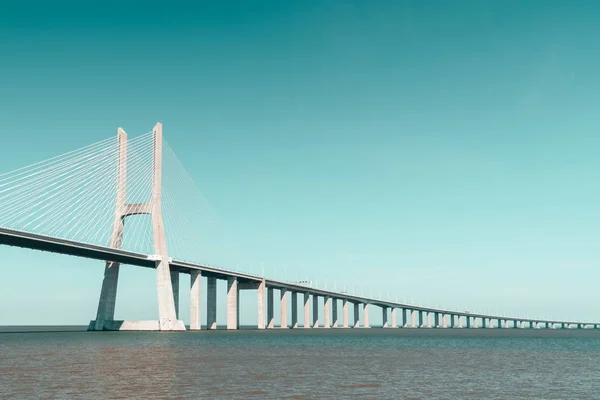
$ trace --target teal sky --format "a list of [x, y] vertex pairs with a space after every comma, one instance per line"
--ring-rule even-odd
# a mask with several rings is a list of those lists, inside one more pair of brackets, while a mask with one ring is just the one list
[[[310, 278], [321, 286], [335, 285], [430, 305], [534, 316], [599, 320], [600, 240], [600, 146], [598, 48], [600, 5], [592, 1], [296, 1], [164, 3], [14, 2], [0, 12], [0, 112], [3, 138], [0, 171], [6, 172], [112, 136], [120, 125], [132, 136], [149, 131], [157, 120], [164, 124], [164, 135], [223, 222], [251, 271], [258, 272], [263, 261], [267, 274], [283, 279]], [[0, 284], [0, 324], [84, 324], [94, 317], [104, 268], [100, 262], [4, 247]], [[154, 319], [157, 313], [153, 271], [125, 267], [120, 281], [117, 318]], [[241, 323], [255, 322], [256, 308], [248, 293], [247, 299]], [[188, 278], [182, 279], [182, 315], [187, 322], [187, 288]]]

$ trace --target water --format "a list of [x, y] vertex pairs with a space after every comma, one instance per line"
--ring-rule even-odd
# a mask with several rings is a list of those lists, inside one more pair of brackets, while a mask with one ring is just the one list
[[330, 399], [358, 397], [370, 399], [600, 399], [600, 331], [488, 330], [433, 330], [386, 329], [257, 331], [253, 330], [173, 333], [103, 332], [76, 332], [74, 327], [63, 327], [60, 332], [17, 333], [25, 328], [12, 328], [12, 333], [0, 333], [0, 399], [48, 398], [83, 398], [196, 399], [200, 398], [269, 399], [287, 398]]

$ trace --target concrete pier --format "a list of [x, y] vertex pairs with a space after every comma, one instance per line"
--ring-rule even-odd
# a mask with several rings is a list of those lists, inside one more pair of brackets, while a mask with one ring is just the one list
[[201, 271], [197, 270], [192, 270], [194, 271], [190, 271], [190, 330], [200, 330], [201, 328]]
[[229, 277], [227, 280], [227, 330], [235, 330], [239, 328], [239, 302], [238, 279], [235, 277]]
[[324, 328], [330, 328], [331, 326], [331, 297], [329, 296], [325, 296], [324, 299]]
[[354, 328], [359, 328], [360, 326], [359, 306], [359, 303], [353, 303], [354, 307]]
[[467, 316], [466, 317], [466, 328], [471, 328], [471, 317]]
[[435, 314], [434, 312], [434, 326], [435, 328], [439, 328], [440, 326], [440, 314], [436, 312]]
[[457, 324], [458, 328], [462, 329], [463, 327], [463, 317], [461, 316], [457, 316], [458, 320]]
[[427, 328], [432, 328], [432, 317], [431, 319], [432, 314], [431, 312], [427, 312], [426, 314], [427, 322]]
[[337, 328], [338, 326], [338, 299], [336, 298], [332, 298], [332, 326], [333, 328]]
[[207, 329], [213, 330], [217, 328], [217, 285], [216, 278], [208, 276], [207, 279]]
[[369, 313], [369, 303], [363, 303], [363, 314], [364, 320], [363, 327], [366, 328], [370, 328]]
[[303, 300], [304, 320], [303, 327], [305, 328], [309, 328], [311, 327], [310, 322], [310, 295], [308, 292], [304, 292], [303, 296]]
[[424, 316], [424, 311], [419, 311], [419, 328], [423, 328], [425, 327]]
[[175, 271], [170, 271], [170, 275], [173, 294], [174, 301], [175, 313], [178, 320], [179, 318], [179, 272]]
[[274, 327], [274, 295], [273, 288], [269, 287], [267, 289], [267, 328], [269, 329], [273, 329]]
[[388, 326], [388, 307], [381, 307], [382, 311], [382, 326], [383, 328], [387, 328]]
[[259, 285], [258, 290], [258, 298], [257, 302], [258, 310], [258, 329], [266, 329], [265, 306], [266, 287], [266, 283], [263, 278]]
[[416, 328], [416, 315], [417, 311], [415, 310], [411, 310], [411, 328]]
[[442, 328], [446, 328], [448, 327], [447, 322], [447, 315], [445, 314], [443, 314], [442, 319]]
[[280, 289], [280, 328], [288, 328], [287, 314], [288, 310], [287, 303], [287, 290], [285, 289]]
[[314, 328], [318, 328], [319, 326], [319, 306], [318, 295], [313, 294], [312, 296], [313, 314], [313, 322], [312, 327]]
[[408, 310], [405, 308], [403, 308], [402, 311], [402, 324], [401, 326], [406, 328], [409, 327], [408, 314]]
[[391, 326], [392, 328], [396, 328], [398, 327], [397, 322], [397, 310], [396, 308], [392, 308], [391, 313]]
[[349, 313], [348, 306], [349, 308], [349, 303], [347, 299], [343, 299], [343, 323], [342, 327], [344, 328], [348, 328], [349, 326]]
[[292, 328], [294, 329], [298, 328], [298, 292], [291, 291], [291, 295], [292, 313]]

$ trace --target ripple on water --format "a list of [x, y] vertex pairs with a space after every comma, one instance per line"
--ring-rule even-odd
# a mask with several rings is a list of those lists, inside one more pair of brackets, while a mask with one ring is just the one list
[[486, 337], [469, 333], [417, 333], [404, 330], [372, 330], [351, 331], [257, 332], [253, 331], [168, 334], [152, 333], [126, 333], [122, 334], [77, 332], [0, 334], [0, 398], [165, 398], [191, 399], [219, 397], [237, 399], [255, 398], [326, 399], [358, 397], [368, 399], [517, 399], [596, 399], [600, 390], [600, 335], [571, 333], [532, 337], [504, 332]]

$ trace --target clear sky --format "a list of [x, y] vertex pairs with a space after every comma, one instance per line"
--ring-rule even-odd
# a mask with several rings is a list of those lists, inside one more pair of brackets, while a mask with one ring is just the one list
[[[120, 125], [132, 136], [149, 131], [157, 120], [163, 123], [165, 136], [227, 229], [251, 271], [258, 272], [263, 261], [267, 274], [283, 279], [309, 278], [319, 283], [410, 300], [426, 305], [557, 318], [600, 319], [600, 246], [599, 116], [597, 111], [600, 86], [598, 41], [600, 6], [596, 1], [305, 1], [299, 2], [272, 1], [168, 2], [13, 2], [3, 5], [0, 14], [0, 111], [2, 125], [0, 172], [9, 171], [114, 135]], [[11, 248], [1, 247], [0, 324], [83, 324], [94, 318], [104, 268], [101, 262]], [[153, 271], [124, 267], [119, 289], [117, 317], [131, 319], [157, 318]], [[255, 322], [255, 304], [249, 300], [240, 322]], [[187, 288], [188, 278], [182, 280], [182, 315], [187, 322]]]

